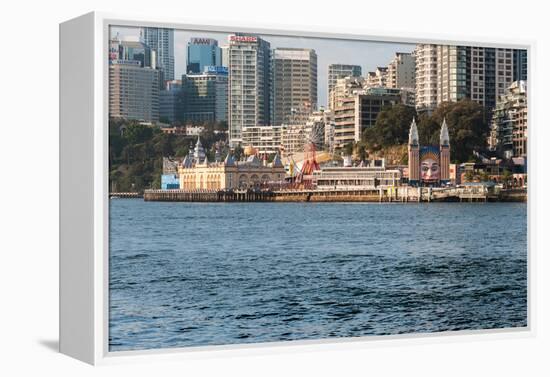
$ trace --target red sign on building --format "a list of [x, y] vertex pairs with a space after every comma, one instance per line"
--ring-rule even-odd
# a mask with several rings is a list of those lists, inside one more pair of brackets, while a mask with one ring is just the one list
[[250, 42], [254, 43], [257, 42], [257, 37], [253, 36], [241, 36], [234, 35], [230, 36], [230, 41], [233, 42]]

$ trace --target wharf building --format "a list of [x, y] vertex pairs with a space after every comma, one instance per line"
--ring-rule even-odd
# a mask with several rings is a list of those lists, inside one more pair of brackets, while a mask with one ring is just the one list
[[266, 160], [260, 160], [257, 155], [251, 155], [244, 161], [236, 161], [230, 152], [223, 161], [209, 161], [203, 148], [199, 137], [195, 146], [178, 166], [179, 188], [183, 190], [191, 191], [198, 190], [224, 190], [245, 189], [258, 187], [272, 183], [279, 184], [284, 181], [285, 175], [285, 170], [278, 153], [274, 157], [272, 163], [268, 164]]
[[[462, 183], [474, 182], [481, 180], [480, 177], [486, 177], [486, 179], [495, 183], [504, 183], [508, 186], [517, 187], [523, 187], [527, 182], [527, 172], [526, 159], [521, 157], [504, 160], [495, 158], [485, 159], [480, 162], [463, 163], [458, 166], [457, 171], [458, 175], [457, 179]], [[504, 178], [504, 172], [508, 172], [510, 175], [506, 181]]]
[[329, 190], [341, 189], [348, 190], [370, 190], [378, 188], [383, 188], [396, 187], [401, 185], [402, 172], [397, 169], [386, 169], [382, 167], [366, 167], [358, 166], [356, 167], [327, 167], [313, 171], [313, 183], [317, 189], [322, 190], [324, 189]]
[[227, 117], [228, 89], [228, 75], [227, 68], [219, 66], [206, 66], [203, 73], [182, 75], [182, 87], [181, 92], [183, 111], [183, 122], [192, 124], [197, 123], [202, 123], [226, 121]]
[[[328, 89], [327, 98], [328, 100], [331, 96], [332, 91], [336, 85], [338, 79], [341, 79], [347, 77], [354, 78], [361, 77], [362, 73], [362, 69], [360, 65], [340, 64], [330, 64], [328, 68]], [[333, 110], [333, 103], [329, 101], [329, 109]]]
[[156, 54], [156, 64], [162, 73], [162, 80], [159, 85], [163, 86], [165, 80], [174, 80], [175, 78], [174, 68], [175, 64], [174, 53], [174, 29], [162, 28], [145, 27], [140, 29], [140, 35], [143, 42], [151, 48]]
[[170, 189], [179, 189], [178, 167], [181, 162], [177, 159], [170, 157], [163, 157], [163, 168], [161, 178], [161, 189], [165, 190]]
[[408, 173], [409, 185], [416, 186], [425, 186], [436, 187], [450, 182], [450, 143], [448, 129], [444, 118], [440, 132], [440, 142], [439, 146], [420, 146], [418, 132], [415, 120], [413, 119], [409, 132], [408, 153]]
[[273, 51], [273, 125], [277, 126], [287, 122], [294, 112], [301, 109], [305, 109], [306, 117], [316, 110], [317, 106], [317, 56], [314, 50], [310, 49], [290, 48], [278, 48]]
[[195, 37], [190, 39], [187, 45], [187, 57], [186, 72], [189, 74], [198, 74], [203, 72], [207, 66], [222, 66], [221, 50], [218, 46], [218, 41], [211, 38], [199, 38]]
[[268, 42], [255, 35], [237, 34], [229, 36], [228, 60], [229, 64], [228, 97], [228, 108], [229, 142], [231, 147], [244, 143], [242, 132], [243, 128], [271, 125], [272, 111], [271, 48]]
[[496, 151], [499, 155], [507, 159], [518, 157], [527, 157], [527, 85], [526, 81], [518, 81], [511, 84], [504, 95], [500, 96], [492, 115], [490, 136], [489, 141], [489, 146], [492, 151]]

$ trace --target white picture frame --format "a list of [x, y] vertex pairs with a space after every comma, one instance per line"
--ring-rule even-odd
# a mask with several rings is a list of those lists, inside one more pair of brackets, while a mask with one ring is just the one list
[[[145, 19], [123, 15], [92, 12], [60, 24], [60, 291], [60, 352], [90, 364], [104, 364], [141, 360], [247, 354], [278, 352], [292, 352], [293, 346], [315, 350], [378, 346], [387, 342], [444, 342], [468, 341], [489, 338], [531, 337], [535, 335], [534, 301], [534, 252], [532, 243], [528, 242], [528, 327], [515, 329], [463, 331], [448, 333], [390, 336], [373, 336], [356, 338], [181, 348], [138, 351], [109, 352], [108, 338], [108, 251], [108, 131], [108, 52], [109, 26], [145, 26], [204, 31], [233, 32], [251, 32], [267, 35], [317, 37], [337, 39], [413, 43], [461, 44], [528, 49], [529, 81], [533, 81], [535, 42], [502, 38], [496, 39], [428, 36], [414, 33], [369, 32], [346, 30], [309, 29], [266, 27], [212, 24], [168, 19]], [[533, 197], [533, 184], [528, 191], [528, 239], [532, 239]], [[531, 124], [533, 110], [530, 103], [529, 120]], [[533, 128], [530, 124], [528, 138], [532, 138]], [[532, 142], [529, 146], [529, 154], [534, 155]]]

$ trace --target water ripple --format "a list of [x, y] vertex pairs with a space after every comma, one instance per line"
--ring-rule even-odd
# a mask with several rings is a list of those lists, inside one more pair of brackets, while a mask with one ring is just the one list
[[527, 275], [526, 205], [513, 203], [402, 205], [315, 203], [305, 204], [253, 203], [147, 203], [140, 200], [110, 200], [110, 313], [109, 344], [112, 351], [123, 350], [358, 336], [519, 327], [527, 326]]

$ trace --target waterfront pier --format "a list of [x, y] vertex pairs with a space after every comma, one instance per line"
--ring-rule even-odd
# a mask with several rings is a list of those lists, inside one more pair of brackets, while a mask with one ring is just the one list
[[136, 198], [142, 198], [143, 196], [141, 193], [137, 192], [112, 192], [108, 194], [110, 198], [123, 198], [127, 199]]
[[171, 190], [146, 190], [143, 196], [145, 201], [188, 202], [403, 202], [477, 202], [500, 201], [526, 201], [527, 195], [526, 190], [491, 190], [484, 186], [480, 186], [439, 188], [402, 186], [385, 188], [346, 189], [306, 189], [268, 190], [196, 190], [192, 191], [175, 189]]
[[258, 202], [275, 201], [275, 193], [271, 191], [239, 190], [233, 190], [229, 191], [221, 190], [186, 190], [175, 189], [171, 190], [146, 190], [144, 194], [144, 201], [151, 201], [185, 202]]

